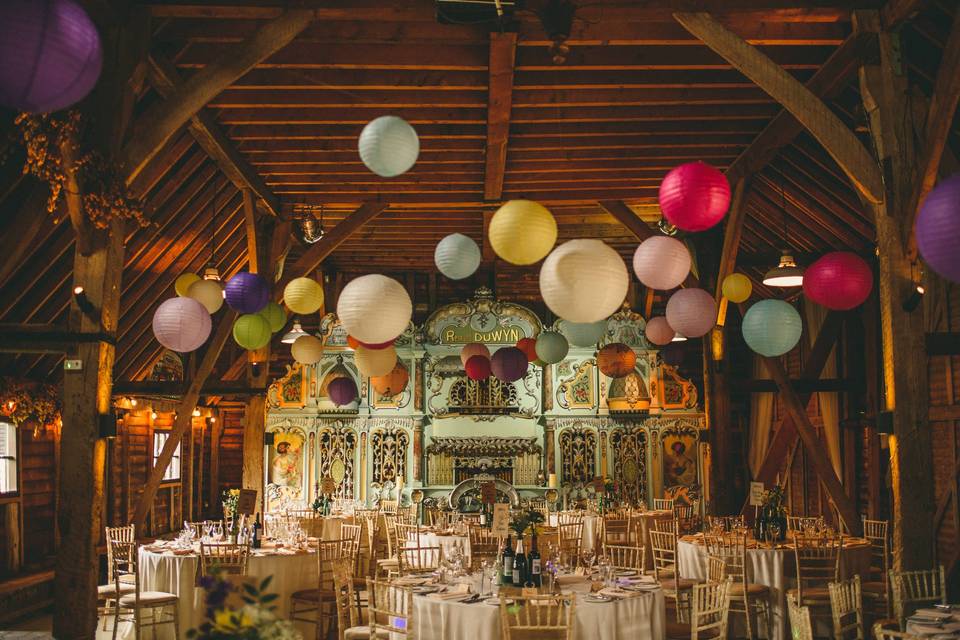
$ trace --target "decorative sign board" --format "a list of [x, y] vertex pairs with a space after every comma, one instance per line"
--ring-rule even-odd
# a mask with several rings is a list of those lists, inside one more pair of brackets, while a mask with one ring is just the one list
[[482, 502], [485, 504], [494, 504], [496, 501], [496, 486], [494, 482], [482, 482], [480, 487]]
[[496, 537], [505, 538], [510, 534], [509, 523], [509, 505], [504, 503], [498, 503], [493, 505], [493, 518], [491, 528], [492, 535]]
[[750, 482], [750, 499], [749, 504], [752, 506], [761, 506], [763, 501], [763, 495], [765, 491], [764, 483], [760, 482]]
[[258, 493], [256, 490], [246, 489], [240, 489], [237, 504], [237, 513], [240, 515], [253, 515], [256, 509], [257, 497]]
[[321, 489], [321, 493], [328, 496], [334, 494], [336, 491], [336, 484], [333, 478], [329, 476], [327, 476], [322, 479]]

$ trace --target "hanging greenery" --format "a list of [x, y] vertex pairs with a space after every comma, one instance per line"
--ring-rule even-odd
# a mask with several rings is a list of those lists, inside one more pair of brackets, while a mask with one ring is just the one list
[[61, 403], [59, 389], [53, 385], [0, 379], [0, 415], [9, 420], [18, 427], [28, 421], [34, 421], [36, 428], [41, 430], [60, 421], [61, 417]]
[[55, 214], [64, 195], [68, 179], [63, 160], [63, 149], [65, 145], [72, 147], [78, 181], [83, 185], [82, 202], [84, 211], [91, 223], [98, 228], [108, 228], [112, 219], [117, 217], [135, 220], [142, 228], [151, 225], [144, 215], [140, 201], [129, 194], [124, 178], [113, 163], [109, 163], [101, 154], [95, 151], [82, 151], [77, 143], [81, 127], [81, 113], [73, 111], [42, 114], [21, 113], [15, 120], [17, 127], [15, 131], [22, 140], [26, 153], [23, 172], [34, 176], [48, 184], [50, 189], [47, 205], [48, 213]]

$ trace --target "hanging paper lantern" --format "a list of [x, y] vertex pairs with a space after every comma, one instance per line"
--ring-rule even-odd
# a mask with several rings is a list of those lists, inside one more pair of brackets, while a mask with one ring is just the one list
[[924, 201], [916, 220], [916, 238], [919, 251], [925, 262], [938, 274], [951, 281], [960, 283], [960, 225], [960, 172], [941, 181], [928, 195]]
[[102, 68], [102, 53], [100, 37], [95, 26], [81, 6], [72, 0], [4, 0], [0, 6], [0, 104], [19, 111], [43, 113], [64, 109], [82, 100], [96, 84]]
[[562, 320], [559, 326], [561, 331], [572, 345], [586, 347], [595, 345], [602, 338], [606, 331], [607, 327], [607, 320], [605, 319], [591, 323], [578, 323]]
[[210, 314], [216, 313], [222, 306], [224, 301], [223, 293], [223, 289], [220, 282], [215, 280], [205, 280], [201, 279], [190, 285], [187, 291], [187, 297], [195, 300], [201, 303]]
[[677, 332], [688, 338], [694, 338], [703, 336], [715, 326], [717, 318], [717, 309], [714, 297], [702, 289], [696, 288], [685, 288], [673, 293], [667, 303], [666, 310], [666, 319], [670, 326]]
[[394, 339], [405, 331], [410, 322], [412, 314], [412, 304], [406, 289], [398, 281], [380, 274], [368, 274], [350, 281], [343, 289], [337, 303], [337, 314], [344, 328], [360, 342], [371, 344], [383, 343]]
[[355, 351], [354, 361], [359, 372], [363, 375], [369, 377], [374, 377], [386, 375], [393, 369], [397, 362], [397, 355], [395, 350], [392, 346], [382, 349], [369, 349], [361, 345]]
[[323, 355], [323, 344], [322, 340], [312, 335], [302, 335], [291, 346], [291, 354], [295, 361], [301, 364], [308, 365], [312, 365], [318, 363], [321, 359]]
[[873, 284], [873, 275], [870, 266], [861, 258], [854, 253], [843, 251], [836, 251], [824, 255], [808, 267], [804, 273], [803, 284], [804, 293], [808, 299], [832, 310], [850, 310], [860, 305], [869, 297]]
[[683, 362], [685, 358], [685, 352], [684, 343], [671, 343], [659, 351], [659, 354], [662, 362], [672, 367], [679, 367]]
[[357, 386], [353, 379], [349, 377], [339, 377], [330, 381], [327, 387], [328, 398], [337, 406], [344, 406], [352, 403], [358, 398]]
[[492, 356], [490, 360], [492, 373], [495, 377], [504, 382], [513, 382], [522, 378], [526, 375], [527, 369], [529, 362], [525, 353], [516, 347], [504, 347], [497, 350]]
[[382, 177], [395, 177], [408, 171], [416, 162], [419, 152], [419, 139], [413, 127], [403, 119], [396, 116], [387, 115], [379, 117], [371, 121], [363, 128], [358, 141], [358, 148], [361, 159], [369, 170]]
[[537, 359], [536, 348], [536, 340], [532, 338], [522, 338], [517, 342], [515, 346], [522, 351], [527, 356], [528, 362], [532, 362]]
[[744, 315], [742, 322], [742, 333], [747, 345], [755, 352], [766, 357], [777, 357], [790, 351], [799, 341], [802, 331], [802, 323], [800, 315], [793, 306], [782, 300], [766, 299], [753, 304]]
[[385, 375], [371, 378], [371, 384], [378, 394], [383, 397], [392, 397], [402, 392], [406, 389], [409, 378], [409, 373], [406, 367], [402, 363], [398, 361], [392, 370]]
[[660, 207], [665, 219], [671, 224], [679, 229], [690, 232], [696, 232], [708, 229], [720, 222], [729, 208], [731, 195], [729, 183], [723, 173], [703, 162], [691, 162], [679, 166], [670, 171], [660, 185], [658, 196]]
[[189, 288], [193, 283], [198, 282], [200, 278], [196, 273], [187, 272], [180, 275], [176, 280], [174, 286], [176, 294], [183, 297], [188, 295]]
[[361, 343], [357, 339], [352, 336], [348, 335], [346, 340], [348, 347], [355, 350], [359, 347]]
[[492, 371], [490, 358], [480, 355], [474, 355], [468, 359], [464, 366], [465, 371], [469, 379], [476, 381], [484, 380], [490, 377]]
[[153, 332], [158, 341], [166, 348], [183, 353], [193, 351], [202, 345], [209, 336], [212, 324], [210, 315], [201, 303], [191, 298], [185, 297], [177, 297], [166, 300], [158, 306], [154, 314], [152, 324]]
[[667, 236], [652, 236], [641, 243], [635, 251], [633, 258], [633, 269], [639, 280], [649, 288], [661, 290], [671, 290], [681, 285], [689, 274], [691, 267], [691, 255], [685, 244], [678, 239]]
[[748, 300], [752, 292], [752, 284], [750, 280], [746, 275], [739, 273], [732, 273], [724, 278], [721, 289], [723, 296], [731, 302], [738, 304]]
[[646, 324], [645, 331], [646, 338], [654, 345], [663, 346], [671, 343], [675, 335], [675, 331], [669, 324], [666, 318], [662, 316], [658, 316], [650, 319]]
[[437, 244], [434, 255], [435, 263], [439, 271], [448, 278], [456, 280], [464, 279], [475, 273], [481, 262], [481, 252], [476, 242], [468, 236], [459, 233], [455, 233], [446, 236]]
[[629, 276], [623, 260], [617, 252], [600, 240], [590, 239], [575, 239], [564, 243], [552, 251], [541, 267], [539, 279], [540, 291], [545, 303], [556, 315], [566, 320], [579, 323], [597, 322], [617, 311], [623, 302], [629, 287]]
[[394, 345], [395, 339], [390, 340], [382, 343], [370, 344], [362, 342], [353, 337], [348, 335], [347, 338], [347, 343], [350, 348], [355, 349], [360, 345], [369, 349], [382, 349]]
[[269, 343], [271, 336], [270, 326], [266, 319], [259, 315], [253, 313], [241, 315], [235, 322], [233, 328], [233, 337], [237, 344], [243, 348], [251, 351], [259, 349], [265, 346]]
[[557, 238], [557, 224], [550, 211], [538, 203], [528, 200], [512, 200], [501, 206], [491, 218], [488, 230], [488, 239], [495, 253], [504, 260], [514, 265], [527, 265], [536, 263], [545, 257], [552, 250]]
[[264, 308], [269, 301], [270, 293], [269, 283], [257, 274], [246, 272], [239, 272], [228, 280], [224, 289], [226, 303], [233, 309], [244, 314], [255, 314]]
[[622, 343], [611, 343], [601, 348], [597, 355], [597, 365], [601, 373], [612, 378], [621, 378], [633, 372], [637, 360], [635, 352], [628, 346]]
[[269, 302], [262, 310], [258, 312], [268, 323], [272, 332], [275, 333], [283, 329], [287, 320], [286, 312], [281, 305], [275, 302]]
[[318, 311], [323, 304], [324, 294], [322, 285], [313, 279], [306, 277], [298, 277], [290, 281], [285, 287], [283, 301], [292, 312], [301, 315], [307, 315]]
[[538, 336], [535, 346], [535, 351], [537, 358], [545, 364], [554, 364], [560, 362], [566, 357], [569, 349], [569, 345], [567, 339], [560, 333], [553, 331], [544, 331]]
[[487, 346], [481, 343], [475, 343], [477, 342], [467, 344], [461, 349], [460, 358], [465, 367], [467, 361], [473, 356], [478, 355], [490, 360], [490, 352]]

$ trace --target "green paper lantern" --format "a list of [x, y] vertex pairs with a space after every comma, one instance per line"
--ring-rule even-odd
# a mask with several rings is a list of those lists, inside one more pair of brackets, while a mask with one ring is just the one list
[[538, 360], [546, 364], [553, 364], [562, 361], [566, 356], [569, 349], [569, 345], [567, 339], [560, 333], [553, 331], [544, 331], [538, 337], [536, 343], [536, 352]]
[[264, 318], [269, 324], [271, 332], [275, 333], [281, 330], [285, 325], [287, 320], [287, 316], [286, 312], [282, 306], [275, 302], [270, 302], [257, 314]]
[[271, 332], [270, 325], [266, 319], [258, 314], [243, 314], [235, 322], [233, 328], [233, 335], [234, 339], [238, 345], [247, 350], [256, 350], [265, 346], [269, 343], [271, 336]]

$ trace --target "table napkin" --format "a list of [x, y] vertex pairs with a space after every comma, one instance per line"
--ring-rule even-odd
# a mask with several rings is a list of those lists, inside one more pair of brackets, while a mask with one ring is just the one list
[[601, 595], [614, 598], [628, 598], [640, 596], [642, 594], [639, 592], [625, 590], [617, 587], [607, 587], [597, 592]]
[[441, 600], [454, 600], [461, 599], [470, 594], [469, 585], [461, 583], [452, 587], [444, 592], [428, 594], [427, 597], [432, 599]]

